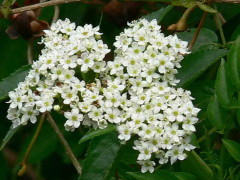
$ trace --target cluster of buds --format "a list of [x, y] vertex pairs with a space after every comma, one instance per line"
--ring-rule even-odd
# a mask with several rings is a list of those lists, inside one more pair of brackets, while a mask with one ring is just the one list
[[[182, 41], [175, 36], [164, 36], [156, 20], [149, 21], [142, 19], [128, 24], [128, 28], [116, 38], [114, 45], [116, 47], [114, 60], [107, 63], [103, 60], [105, 56], [110, 51], [100, 38], [99, 27], [94, 28], [90, 25], [75, 27], [75, 23], [70, 23], [69, 20], [59, 21], [52, 26], [50, 30], [45, 31], [46, 35], [41, 41], [45, 46], [38, 61], [34, 62], [30, 71], [24, 82], [20, 83], [17, 89], [9, 93], [10, 101], [10, 107], [8, 111], [8, 119], [12, 120], [15, 127], [21, 124], [25, 125], [29, 121], [35, 123], [39, 114], [53, 109], [62, 112], [67, 119], [65, 126], [66, 130], [73, 131], [81, 125], [104, 129], [110, 123], [116, 125], [119, 133], [119, 139], [124, 143], [133, 137], [134, 141], [133, 148], [140, 152], [137, 161], [142, 167], [142, 172], [153, 172], [158, 159], [158, 164], [165, 164], [170, 160], [172, 165], [177, 159], [182, 160], [186, 158], [186, 152], [195, 148], [190, 142], [190, 136], [195, 130], [194, 124], [198, 121], [197, 116], [199, 109], [194, 107], [189, 91], [174, 87], [180, 81], [174, 78], [184, 54], [188, 54], [186, 41]], [[86, 72], [97, 76], [91, 83], [83, 81]]]

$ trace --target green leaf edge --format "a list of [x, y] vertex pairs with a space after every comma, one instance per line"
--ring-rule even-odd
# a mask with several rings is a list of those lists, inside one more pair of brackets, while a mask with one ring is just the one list
[[79, 141], [78, 144], [82, 144], [82, 143], [95, 137], [103, 135], [107, 133], [109, 133], [115, 130], [116, 130], [116, 126], [110, 124], [109, 126], [104, 129], [91, 130], [84, 135]]

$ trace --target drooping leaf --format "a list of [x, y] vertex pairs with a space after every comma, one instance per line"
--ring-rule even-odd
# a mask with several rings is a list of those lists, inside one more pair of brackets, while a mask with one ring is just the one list
[[197, 180], [196, 176], [193, 175], [189, 173], [181, 172], [173, 172], [172, 174], [178, 178], [178, 180]]
[[239, 89], [240, 89], [240, 60], [239, 62], [240, 56], [240, 50], [239, 52], [240, 46], [240, 37], [234, 42], [236, 43], [232, 46], [228, 55], [228, 59], [227, 64], [229, 72], [230, 78], [231, 79], [233, 84]]
[[240, 162], [240, 144], [234, 141], [226, 139], [222, 139], [222, 141], [227, 150], [232, 157], [238, 162]]
[[97, 180], [104, 180], [110, 173], [111, 169], [113, 165], [118, 152], [120, 148], [120, 144], [117, 136], [117, 132], [113, 132], [100, 136], [99, 136], [93, 139], [90, 145], [86, 158], [83, 163], [82, 176], [79, 177], [79, 180], [88, 180], [92, 179]]
[[134, 172], [127, 172], [127, 174], [133, 177], [137, 180], [178, 180], [178, 178], [172, 174], [172, 173], [166, 170], [156, 170], [155, 172], [151, 173]]
[[228, 51], [223, 49], [214, 49], [212, 50], [200, 51], [187, 55], [183, 60], [181, 65], [183, 66], [178, 70], [178, 74], [176, 75], [177, 79], [180, 79], [178, 86], [182, 86], [187, 84], [188, 83], [189, 83], [195, 79], [202, 74], [205, 70], [222, 57], [226, 55]]
[[217, 77], [215, 84], [216, 94], [220, 103], [224, 106], [228, 107], [231, 106], [233, 101], [234, 87], [231, 81], [230, 80], [227, 70], [227, 68], [224, 60], [222, 60], [220, 66], [218, 70]]
[[[192, 49], [192, 52], [199, 51], [201, 50], [200, 47], [202, 48], [203, 44], [204, 45], [212, 46], [211, 49], [217, 49], [215, 48], [219, 46], [218, 45], [214, 43], [216, 43], [218, 42], [218, 38], [215, 32], [211, 30], [204, 28], [203, 27], [200, 31], [196, 41]], [[186, 41], [190, 42], [192, 39], [196, 30], [196, 28], [193, 28], [188, 31], [182, 32], [178, 32], [177, 35], [180, 39]], [[208, 49], [210, 49], [209, 46]]]
[[28, 73], [30, 68], [30, 65], [26, 65], [28, 66], [23, 66], [23, 67], [19, 69], [15, 72], [6, 78], [1, 81], [0, 84], [0, 100], [1, 100], [7, 97], [8, 96], [8, 92], [13, 90], [17, 87], [18, 83], [23, 81]]
[[165, 16], [165, 15], [174, 7], [170, 5], [165, 8], [161, 8], [160, 10], [153, 12], [152, 13], [147, 15], [142, 18], [144, 18], [150, 21], [154, 19], [156, 19], [159, 24]]
[[80, 144], [95, 137], [108, 133], [112, 132], [112, 131], [116, 130], [116, 126], [110, 124], [109, 126], [104, 129], [91, 130], [84, 135], [79, 141], [78, 143]]
[[19, 126], [15, 128], [14, 128], [11, 126], [4, 139], [3, 140], [3, 141], [0, 147], [0, 151], [4, 148], [7, 143], [12, 137], [21, 127], [22, 126]]
[[214, 9], [210, 6], [202, 3], [201, 2], [197, 2], [198, 7], [204, 11], [206, 12], [213, 13], [217, 13], [218, 11]]
[[214, 97], [209, 102], [207, 110], [208, 118], [214, 127], [215, 127], [220, 130], [223, 130], [225, 128], [225, 124], [227, 116], [227, 112], [220, 104], [216, 95], [214, 95]]
[[183, 161], [181, 163], [182, 168], [184, 172], [189, 172], [193, 174], [198, 178], [196, 179], [203, 180], [213, 180], [213, 173], [211, 169], [209, 167], [195, 151], [191, 151], [193, 152], [190, 152], [187, 158]]

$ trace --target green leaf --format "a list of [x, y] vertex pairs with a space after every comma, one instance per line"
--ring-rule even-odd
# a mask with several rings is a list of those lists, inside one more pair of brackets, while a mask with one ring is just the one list
[[227, 111], [223, 108], [222, 107], [218, 101], [218, 99], [216, 95], [215, 95], [212, 100], [210, 100], [208, 105], [207, 112], [208, 117], [210, 121], [213, 126], [220, 130], [222, 130], [226, 127], [225, 126], [227, 115]]
[[78, 143], [80, 144], [95, 137], [100, 136], [104, 134], [109, 133], [116, 130], [116, 126], [114, 125], [109, 124], [108, 127], [107, 127], [104, 129], [91, 130], [84, 135], [80, 140]]
[[230, 80], [228, 74], [226, 65], [224, 60], [222, 59], [220, 66], [218, 70], [217, 76], [215, 84], [216, 93], [219, 101], [224, 107], [228, 107], [232, 105], [233, 99], [234, 89], [233, 85]]
[[106, 134], [105, 135], [94, 138], [91, 143], [85, 160], [84, 159], [83, 165], [82, 176], [79, 177], [79, 180], [92, 180], [90, 179], [98, 180], [102, 180], [106, 178], [110, 173], [116, 157], [120, 148], [120, 144], [117, 136], [117, 132], [114, 132]]
[[239, 24], [234, 31], [231, 36], [231, 40], [236, 40], [240, 35], [240, 24]]
[[201, 9], [206, 12], [213, 13], [217, 13], [218, 11], [214, 9], [210, 6], [199, 2], [197, 2], [198, 7]]
[[142, 17], [150, 21], [154, 19], [156, 19], [159, 24], [165, 16], [165, 15], [174, 7], [170, 5], [165, 8], [161, 8], [160, 10], [153, 12], [152, 13], [145, 16]]
[[151, 173], [134, 172], [127, 172], [127, 174], [133, 177], [137, 180], [178, 180], [178, 178], [172, 174], [172, 173], [166, 170], [156, 170], [155, 172]]
[[15, 128], [14, 128], [11, 126], [4, 139], [3, 140], [3, 141], [0, 147], [0, 151], [4, 148], [7, 143], [12, 137], [21, 127], [22, 126], [19, 126]]
[[[193, 52], [201, 50], [198, 48], [203, 48], [200, 46], [206, 45], [211, 46], [209, 45], [213, 46], [208, 48], [210, 49], [217, 48], [219, 49], [219, 45], [218, 44], [214, 44], [218, 42], [218, 38], [215, 32], [211, 30], [204, 28], [203, 27], [200, 31], [196, 41], [192, 49], [192, 53]], [[190, 42], [192, 39], [196, 30], [196, 28], [193, 28], [188, 31], [180, 32], [177, 33], [178, 38], [180, 38], [182, 40]]]
[[228, 55], [228, 59], [227, 64], [229, 72], [230, 78], [231, 79], [233, 84], [239, 89], [240, 89], [240, 60], [239, 62], [240, 56], [240, 50], [239, 52], [240, 46], [240, 37], [234, 42], [236, 43], [232, 46]]
[[0, 100], [1, 100], [7, 97], [8, 96], [8, 92], [12, 91], [13, 90], [17, 87], [18, 83], [23, 81], [28, 73], [31, 66], [29, 65], [25, 66], [23, 66], [23, 67], [19, 69], [15, 72], [6, 78], [1, 81], [0, 84]]
[[193, 175], [189, 173], [181, 172], [173, 172], [172, 174], [176, 176], [178, 179], [179, 180], [196, 180], [197, 179], [196, 176]]
[[237, 143], [237, 142], [230, 140], [226, 139], [222, 139], [222, 141], [227, 150], [232, 157], [238, 162], [240, 162], [240, 144]]
[[206, 163], [193, 151], [191, 152], [190, 152], [187, 158], [183, 161], [181, 163], [183, 171], [192, 173], [193, 174], [200, 180], [213, 180], [213, 173], [212, 171]]
[[228, 51], [223, 49], [214, 49], [212, 50], [200, 51], [187, 55], [183, 60], [181, 64], [183, 66], [178, 70], [178, 74], [176, 75], [177, 79], [180, 79], [178, 86], [182, 86], [187, 84], [188, 83], [189, 83], [195, 79], [199, 76], [206, 70], [214, 63], [222, 57], [226, 55]]
[[175, 6], [182, 6], [188, 8], [196, 4], [196, 0], [172, 0], [172, 4]]
[[236, 115], [237, 113], [237, 119], [239, 126], [240, 124], [240, 109], [238, 109]]

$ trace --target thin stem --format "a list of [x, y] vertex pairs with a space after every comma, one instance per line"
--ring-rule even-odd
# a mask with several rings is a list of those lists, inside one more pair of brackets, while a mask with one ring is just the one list
[[36, 4], [31, 5], [18, 8], [12, 9], [12, 14], [19, 13], [30, 10], [32, 10], [45, 7], [57, 5], [62, 4], [74, 2], [80, 2], [83, 0], [56, 0], [52, 1], [49, 1]]
[[190, 7], [186, 9], [186, 10], [180, 19], [180, 20], [183, 19], [187, 19], [192, 10], [194, 10], [197, 6], [198, 5], [194, 5]]
[[21, 163], [22, 167], [19, 171], [18, 174], [18, 176], [22, 176], [25, 172], [27, 169], [27, 160], [32, 149], [33, 145], [34, 145], [41, 130], [43, 123], [45, 119], [45, 114], [44, 112], [41, 116], [40, 121], [38, 125], [34, 135], [26, 151], [23, 159]]
[[190, 42], [188, 47], [189, 49], [190, 50], [191, 50], [196, 41], [200, 31], [206, 18], [207, 14], [207, 12], [204, 12], [199, 23], [197, 28], [195, 32], [191, 42]]
[[58, 19], [59, 17], [60, 12], [60, 8], [59, 5], [55, 5], [54, 8], [54, 16], [53, 16], [51, 24], [55, 23]]
[[61, 132], [59, 128], [50, 114], [50, 113], [46, 112], [48, 121], [54, 130], [63, 146], [65, 149], [66, 153], [72, 162], [72, 163], [80, 176], [82, 173], [82, 168], [77, 159], [73, 153], [68, 143]]
[[[207, 134], [208, 136], [214, 133], [214, 131], [215, 133], [217, 129], [215, 127], [211, 129], [207, 132]], [[206, 137], [206, 135], [204, 135], [198, 139], [197, 142], [198, 143], [202, 142]]]
[[33, 39], [30, 39], [28, 42], [27, 50], [27, 54], [28, 64], [32, 64], [33, 62]]
[[221, 38], [223, 45], [224, 47], [226, 45], [226, 41], [222, 27], [222, 25], [221, 21], [219, 17], [219, 14], [218, 13], [214, 16], [216, 20], [216, 25], [219, 30]]

